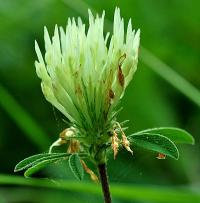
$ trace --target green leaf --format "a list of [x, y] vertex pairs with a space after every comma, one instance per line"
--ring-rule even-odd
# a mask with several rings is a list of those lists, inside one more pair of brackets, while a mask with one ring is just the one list
[[69, 164], [70, 168], [74, 175], [77, 179], [82, 180], [84, 175], [84, 171], [82, 165], [78, 154], [72, 154], [69, 158]]
[[186, 131], [182, 129], [171, 127], [158, 127], [160, 128], [155, 128], [143, 130], [144, 131], [137, 132], [130, 136], [132, 136], [140, 134], [148, 133], [159, 134], [169, 138], [169, 139], [175, 143], [179, 144], [193, 144], [195, 143], [194, 139], [191, 134], [190, 134]]
[[63, 153], [50, 153], [52, 154], [46, 153], [42, 153], [44, 154], [39, 154], [31, 156], [27, 158], [26, 158], [18, 163], [15, 167], [14, 172], [18, 172], [19, 171], [24, 170], [37, 164], [40, 162], [45, 161], [43, 160], [48, 160], [54, 158], [58, 158], [67, 157], [71, 154]]
[[53, 158], [41, 161], [29, 168], [25, 171], [24, 175], [25, 177], [29, 177], [33, 174], [37, 172], [46, 166], [46, 165], [57, 162], [58, 161], [60, 161], [64, 159], [64, 157], [59, 157], [57, 158]]
[[137, 146], [150, 150], [167, 155], [168, 156], [177, 160], [179, 157], [179, 152], [175, 144], [168, 138], [164, 136], [159, 134], [147, 133], [142, 133], [144, 134], [140, 134], [132, 136], [130, 140], [130, 143]]

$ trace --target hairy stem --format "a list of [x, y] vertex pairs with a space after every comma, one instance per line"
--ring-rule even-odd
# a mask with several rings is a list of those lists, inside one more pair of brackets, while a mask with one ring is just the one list
[[106, 165], [104, 162], [103, 164], [99, 164], [98, 167], [100, 177], [102, 188], [103, 193], [104, 197], [104, 202], [107, 203], [111, 203], [112, 201], [111, 202], [111, 197], [110, 192], [108, 179]]

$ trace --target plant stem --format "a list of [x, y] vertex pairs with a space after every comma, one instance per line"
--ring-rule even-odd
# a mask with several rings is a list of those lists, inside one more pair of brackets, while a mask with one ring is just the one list
[[104, 202], [106, 203], [110, 203], [112, 202], [111, 197], [109, 186], [108, 178], [107, 173], [106, 165], [104, 162], [103, 164], [99, 164], [98, 167], [100, 178], [101, 182], [102, 190], [104, 197]]

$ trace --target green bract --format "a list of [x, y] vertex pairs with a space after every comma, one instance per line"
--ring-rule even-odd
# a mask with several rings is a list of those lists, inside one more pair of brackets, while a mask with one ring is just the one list
[[44, 30], [45, 49], [46, 51], [44, 59], [36, 41], [35, 48], [38, 58], [35, 64], [38, 77], [42, 80], [41, 84], [43, 93], [48, 101], [67, 117], [73, 126], [81, 135], [86, 136], [87, 142], [91, 144], [94, 136], [97, 137], [108, 133], [113, 127], [113, 121], [115, 121], [115, 115], [116, 107], [123, 95], [125, 90], [132, 78], [137, 68], [140, 31], [135, 32], [132, 28], [131, 19], [129, 21], [126, 35], [124, 31], [124, 22], [120, 15], [120, 10], [116, 7], [114, 18], [113, 35], [108, 34], [104, 35], [104, 11], [101, 17], [97, 15], [95, 19], [89, 9], [89, 28], [87, 30], [79, 17], [76, 23], [75, 19], [69, 19], [65, 30], [61, 27], [55, 27], [54, 35], [51, 39], [46, 28]]

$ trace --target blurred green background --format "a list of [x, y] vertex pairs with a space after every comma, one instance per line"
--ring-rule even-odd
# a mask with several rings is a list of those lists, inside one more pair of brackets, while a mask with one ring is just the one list
[[104, 10], [106, 11], [106, 30], [110, 30], [112, 23], [115, 6], [119, 7], [127, 25], [128, 19], [132, 17], [133, 27], [141, 29], [141, 43], [148, 51], [141, 48], [138, 70], [133, 80], [127, 90], [122, 102], [123, 110], [118, 117], [120, 121], [130, 120], [127, 134], [146, 128], [161, 126], [172, 126], [184, 128], [194, 136], [196, 141], [196, 146], [183, 146], [179, 147], [181, 155], [180, 160], [176, 161], [170, 159], [162, 160], [156, 159], [156, 155], [146, 151], [141, 151], [135, 148], [133, 157], [125, 152], [121, 152], [115, 161], [110, 157], [108, 168], [109, 177], [113, 187], [114, 202], [130, 202], [143, 203], [166, 202], [187, 202], [196, 203], [200, 202], [200, 159], [199, 155], [200, 111], [200, 67], [200, 0], [194, 0], [115, 0], [100, 0], [72, 0], [0, 0], [0, 155], [0, 203], [10, 203], [55, 202], [59, 203], [70, 202], [102, 202], [98, 186], [90, 185], [88, 177], [83, 183], [77, 182], [65, 164], [57, 166], [52, 166], [37, 175], [44, 178], [49, 177], [55, 180], [62, 179], [77, 186], [74, 191], [69, 187], [57, 189], [46, 186], [42, 189], [38, 190], [40, 183], [27, 186], [23, 183], [23, 179], [15, 180], [13, 169], [17, 162], [30, 155], [47, 151], [50, 143], [54, 141], [62, 130], [67, 127], [62, 121], [62, 116], [44, 99], [40, 87], [40, 81], [36, 76], [34, 64], [36, 57], [34, 49], [34, 42], [35, 38], [43, 48], [43, 26], [47, 26], [51, 35], [55, 25], [65, 26], [68, 17], [79, 16], [87, 23], [87, 9], [100, 13]]

